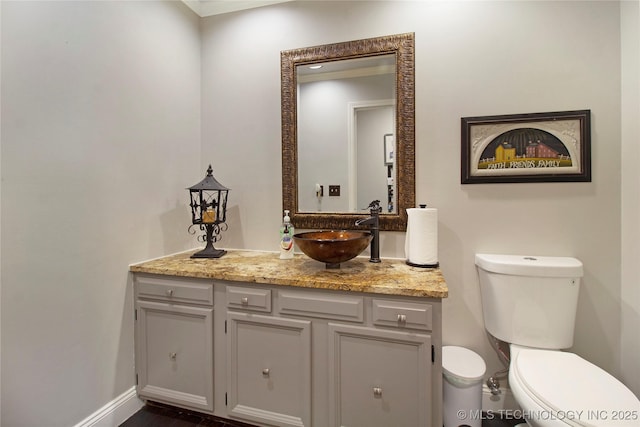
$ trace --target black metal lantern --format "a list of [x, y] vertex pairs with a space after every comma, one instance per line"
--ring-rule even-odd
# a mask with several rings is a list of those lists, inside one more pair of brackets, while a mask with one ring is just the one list
[[205, 235], [198, 236], [198, 240], [206, 242], [206, 247], [201, 251], [194, 253], [190, 258], [218, 258], [227, 253], [225, 250], [217, 249], [212, 244], [220, 240], [220, 233], [227, 230], [226, 217], [226, 208], [229, 189], [220, 184], [212, 175], [213, 170], [209, 164], [205, 178], [198, 183], [188, 188], [190, 195], [190, 204], [192, 216], [192, 224], [187, 231], [192, 234], [197, 233], [193, 226], [198, 226], [201, 231], [206, 231]]

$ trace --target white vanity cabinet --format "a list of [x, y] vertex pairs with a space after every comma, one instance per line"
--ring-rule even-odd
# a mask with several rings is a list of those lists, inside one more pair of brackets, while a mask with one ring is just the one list
[[[187, 261], [185, 269], [172, 275], [162, 260], [132, 266], [136, 312], [136, 370], [139, 397], [264, 427], [442, 427], [441, 296], [447, 292], [439, 271], [412, 270], [400, 262], [388, 261], [372, 266], [365, 262], [351, 261], [340, 272], [329, 271], [304, 258], [296, 258], [286, 265], [291, 267], [285, 276], [281, 271], [282, 263], [256, 253], [238, 254], [231, 252], [220, 261]], [[171, 268], [176, 268], [175, 257], [168, 258]], [[293, 285], [285, 280], [298, 280]]]
[[[436, 340], [432, 340], [434, 303], [416, 303], [405, 299], [381, 298], [328, 291], [270, 288], [251, 284], [244, 286], [227, 286], [227, 306], [234, 309], [227, 312], [227, 382], [228, 396], [227, 409], [229, 416], [262, 425], [293, 426], [411, 427], [428, 426], [438, 417], [432, 406], [432, 371], [435, 364]], [[270, 316], [265, 307], [272, 307]]]
[[384, 426], [405, 427], [430, 425], [438, 418], [432, 406], [433, 397], [432, 392], [432, 373], [435, 362], [437, 340], [432, 340], [432, 316], [434, 303], [418, 303], [395, 299], [365, 298], [365, 303], [370, 315], [369, 327], [329, 323], [329, 352], [330, 426]]
[[226, 290], [228, 312], [226, 318], [227, 390], [227, 410], [230, 416], [251, 422], [290, 427], [311, 425], [311, 324], [309, 320], [286, 319], [257, 313], [269, 313], [271, 309], [271, 290], [258, 287], [243, 287], [227, 285]]
[[431, 404], [431, 340], [429, 335], [332, 324], [329, 328], [330, 335], [329, 346], [330, 426], [390, 426], [399, 427], [428, 426], [433, 415]]
[[138, 276], [134, 284], [135, 302], [136, 366], [137, 390], [140, 397], [156, 401], [207, 412], [213, 411], [213, 384], [214, 380], [213, 363], [213, 283], [184, 279], [164, 277]]

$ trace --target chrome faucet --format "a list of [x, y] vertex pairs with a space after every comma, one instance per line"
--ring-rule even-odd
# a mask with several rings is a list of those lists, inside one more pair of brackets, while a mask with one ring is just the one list
[[370, 258], [370, 262], [375, 263], [380, 263], [381, 261], [379, 255], [379, 215], [382, 211], [379, 200], [374, 200], [369, 204], [368, 208], [370, 211], [370, 216], [366, 218], [355, 221], [355, 226], [368, 225], [370, 226], [371, 233], [373, 237], [371, 241]]

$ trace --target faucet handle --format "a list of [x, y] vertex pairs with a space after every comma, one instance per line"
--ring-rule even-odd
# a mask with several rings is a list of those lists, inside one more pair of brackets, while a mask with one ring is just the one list
[[368, 209], [370, 209], [371, 214], [377, 214], [381, 212], [382, 212], [382, 208], [380, 205], [380, 200], [374, 200], [369, 204]]

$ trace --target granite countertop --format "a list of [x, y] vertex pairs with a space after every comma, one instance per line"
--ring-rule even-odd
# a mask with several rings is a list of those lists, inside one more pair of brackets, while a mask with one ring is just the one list
[[339, 269], [326, 269], [324, 264], [311, 259], [302, 254], [295, 254], [294, 259], [281, 261], [277, 252], [229, 250], [227, 254], [217, 259], [195, 259], [189, 258], [193, 251], [168, 256], [136, 264], [130, 266], [130, 272], [185, 277], [225, 280], [298, 287], [417, 297], [446, 298], [448, 294], [448, 288], [439, 268], [422, 268], [409, 266], [403, 260], [393, 259], [383, 259], [380, 264], [370, 263], [368, 257], [358, 257], [343, 263]]

